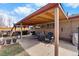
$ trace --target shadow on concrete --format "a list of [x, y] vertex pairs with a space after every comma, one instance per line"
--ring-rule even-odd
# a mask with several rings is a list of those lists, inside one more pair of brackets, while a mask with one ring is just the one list
[[60, 41], [60, 47], [64, 48], [68, 50], [70, 50], [74, 52], [77, 52], [77, 47], [72, 44], [72, 43], [61, 40]]
[[28, 49], [40, 43], [41, 42], [34, 38], [36, 37], [29, 35], [28, 35], [25, 37], [22, 38], [24, 39], [19, 39], [19, 42], [24, 49]]

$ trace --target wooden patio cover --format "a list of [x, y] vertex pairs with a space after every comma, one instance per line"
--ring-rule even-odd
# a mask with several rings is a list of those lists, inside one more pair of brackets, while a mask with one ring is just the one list
[[33, 13], [28, 16], [24, 18], [20, 21], [15, 24], [18, 25], [21, 23], [24, 25], [32, 25], [44, 23], [54, 21], [54, 10], [57, 6], [59, 9], [59, 19], [62, 20], [67, 19], [67, 17], [64, 12], [62, 6], [61, 8], [61, 4], [57, 3], [50, 3], [46, 5]]
[[[55, 47], [54, 52], [55, 50], [55, 56], [58, 56], [59, 55], [58, 51], [59, 53], [59, 47], [58, 49], [59, 45], [59, 21], [68, 19], [68, 18], [65, 14], [61, 5], [62, 4], [56, 3], [50, 3], [46, 5], [33, 13], [23, 19], [15, 24], [16, 25], [20, 25], [21, 23], [21, 29], [22, 29], [22, 25], [33, 25], [45, 23], [50, 22], [54, 22], [55, 24]], [[21, 37], [22, 37], [22, 30], [21, 31]], [[21, 38], [21, 39], [22, 39], [22, 38]]]

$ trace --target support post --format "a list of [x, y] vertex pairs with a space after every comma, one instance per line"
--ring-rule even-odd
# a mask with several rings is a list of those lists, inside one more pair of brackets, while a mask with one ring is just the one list
[[78, 53], [78, 57], [79, 55], [79, 26], [78, 29], [78, 47], [77, 45]]
[[57, 8], [59, 7], [55, 8], [54, 12], [55, 20], [54, 18], [55, 22], [55, 46], [54, 53], [55, 51], [54, 55], [57, 56], [59, 55], [59, 8]]
[[16, 32], [16, 25], [15, 26], [14, 25], [15, 29], [14, 31]]
[[14, 25], [11, 30], [11, 32], [10, 37], [11, 37], [13, 33], [13, 29], [16, 27]]
[[22, 23], [20, 24], [21, 28], [21, 40], [22, 38]]

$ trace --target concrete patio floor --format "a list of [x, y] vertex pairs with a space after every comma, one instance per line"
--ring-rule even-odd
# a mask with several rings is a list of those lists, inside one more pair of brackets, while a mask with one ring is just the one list
[[[18, 39], [18, 40], [21, 45], [30, 56], [54, 56], [54, 43], [52, 44], [48, 44], [41, 42], [36, 39], [32, 38], [34, 37], [30, 35], [25, 36], [27, 37], [23, 37], [23, 39]], [[77, 48], [71, 44], [67, 42], [60, 40], [59, 51], [59, 56], [77, 56], [78, 55]]]

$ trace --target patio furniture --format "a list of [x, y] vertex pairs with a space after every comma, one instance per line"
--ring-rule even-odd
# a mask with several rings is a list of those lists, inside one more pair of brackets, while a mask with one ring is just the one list
[[20, 34], [17, 32], [13, 32], [12, 36], [16, 36]]
[[39, 39], [40, 33], [41, 32], [36, 32], [36, 34], [35, 35], [37, 39]]
[[48, 32], [48, 34], [46, 36], [45, 42], [46, 42], [50, 43], [53, 39], [54, 41], [54, 34], [52, 32]]
[[42, 31], [38, 36], [38, 40], [41, 41], [45, 41], [45, 35]]
[[30, 33], [26, 30], [27, 31], [22, 31], [22, 35], [26, 35]]
[[35, 35], [36, 34], [35, 31], [30, 32], [33, 34], [31, 35]]

